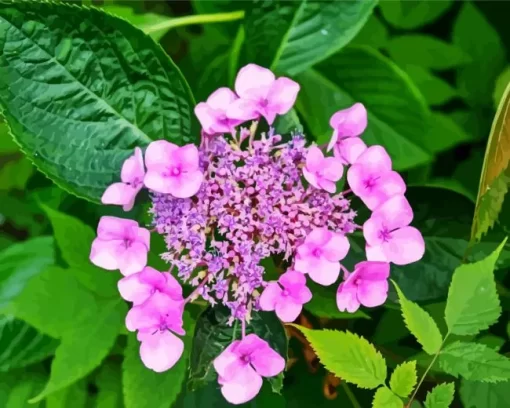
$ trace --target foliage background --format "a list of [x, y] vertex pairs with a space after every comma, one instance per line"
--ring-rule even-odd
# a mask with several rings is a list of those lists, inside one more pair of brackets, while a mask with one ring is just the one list
[[[392, 275], [408, 298], [418, 302], [437, 320], [443, 313], [452, 271], [460, 264], [467, 248], [489, 133], [497, 106], [510, 79], [510, 24], [510, 2], [424, 1], [380, 1], [359, 33], [345, 46], [332, 30], [323, 29], [322, 34], [339, 43], [332, 55], [317, 55], [317, 63], [295, 75], [302, 87], [295, 113], [306, 134], [322, 144], [330, 135], [328, 121], [330, 114], [356, 100], [367, 104], [371, 121], [366, 136], [369, 143], [379, 142], [387, 148], [409, 184], [409, 199], [416, 212], [415, 223], [426, 237], [427, 251], [422, 262], [392, 270]], [[0, 123], [0, 312], [0, 407], [12, 408], [25, 407], [181, 407], [226, 406], [213, 387], [189, 394], [184, 383], [187, 361], [181, 362], [169, 375], [159, 376], [145, 371], [136, 357], [136, 346], [121, 328], [125, 306], [115, 294], [115, 278], [88, 265], [87, 257], [94, 226], [101, 215], [122, 213], [118, 210], [95, 205], [64, 192], [34, 168], [12, 140], [4, 123]], [[239, 31], [241, 20], [212, 24], [156, 29], [179, 17], [198, 14], [227, 13], [244, 9], [248, 2], [223, 0], [195, 1], [83, 1], [84, 5], [98, 6], [151, 33], [182, 70], [198, 102], [205, 99], [216, 87], [231, 85], [235, 70], [235, 57], [247, 61], [264, 57], [262, 49], [272, 46], [270, 33], [245, 43]], [[394, 291], [387, 306], [350, 315], [338, 312], [334, 300], [334, 289], [314, 287], [314, 298], [298, 321], [304, 327], [347, 329], [368, 338], [385, 358], [390, 369], [410, 358], [417, 360], [419, 374], [431, 362], [404, 325]], [[319, 363], [315, 354], [300, 331], [290, 328], [290, 360], [283, 395], [272, 394], [269, 386], [250, 406], [290, 407], [319, 406], [352, 406], [355, 399], [362, 408], [370, 406], [374, 393], [351, 386], [329, 374]], [[508, 356], [510, 352], [509, 336], [510, 284], [507, 272], [510, 265], [510, 249], [508, 245], [502, 251], [496, 272], [503, 313], [497, 324], [476, 337], [477, 341]], [[461, 380], [452, 406], [471, 408], [502, 408], [510, 405], [509, 383], [479, 383]], [[506, 199], [496, 225], [467, 255], [468, 260], [477, 260], [494, 250], [510, 227], [510, 213]], [[454, 379], [434, 365], [417, 397], [422, 401], [434, 384]], [[58, 368], [60, 375], [47, 384], [57, 346], [62, 360], [73, 363]], [[190, 332], [201, 309], [199, 305], [188, 314]], [[44, 394], [33, 405], [26, 402], [44, 390]], [[49, 283], [42, 292], [35, 287]], [[499, 197], [504, 200], [506, 186]]]

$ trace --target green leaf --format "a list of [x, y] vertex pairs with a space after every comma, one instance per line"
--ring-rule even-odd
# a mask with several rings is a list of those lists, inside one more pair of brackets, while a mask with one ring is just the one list
[[48, 266], [54, 263], [54, 258], [53, 239], [50, 237], [39, 237], [20, 243], [14, 244], [0, 252], [0, 308], [6, 305], [20, 293], [31, 278], [39, 274]]
[[189, 357], [191, 342], [191, 333], [193, 330], [194, 322], [188, 312], [184, 313], [184, 327], [187, 333], [183, 338], [185, 346], [183, 355], [177, 364], [165, 373], [157, 373], [144, 366], [141, 360], [139, 351], [140, 343], [133, 332], [128, 338], [128, 345], [125, 352], [125, 357], [122, 369], [124, 400], [125, 408], [167, 408], [172, 405], [177, 398], [181, 390], [182, 385], [185, 380], [189, 361]]
[[0, 374], [0, 405], [4, 408], [42, 408], [43, 404], [31, 404], [27, 401], [42, 388], [46, 379], [46, 376], [38, 366], [36, 369], [31, 369], [20, 372], [15, 371], [5, 374]]
[[74, 408], [85, 408], [88, 394], [87, 385], [86, 381], [82, 380], [67, 387], [59, 391], [48, 396], [46, 400], [46, 408], [68, 408], [72, 406]]
[[99, 390], [96, 399], [96, 404], [95, 408], [124, 408], [122, 390], [122, 385], [121, 381], [122, 377], [121, 365], [118, 363], [107, 359], [103, 364], [100, 369], [95, 380], [95, 384]]
[[0, 105], [14, 135], [21, 148], [41, 171], [63, 188], [81, 197], [97, 202], [108, 185], [119, 179], [121, 164], [131, 154], [135, 146], [144, 146], [156, 139], [164, 139], [181, 144], [191, 141], [191, 111], [194, 102], [184, 77], [158, 44], [126, 21], [114, 17], [97, 9], [86, 9], [71, 5], [46, 2], [14, 2], [0, 5], [0, 42], [4, 51], [0, 56]]
[[301, 90], [298, 96], [297, 108], [306, 123], [319, 144], [327, 143], [332, 135], [332, 130], [329, 125], [329, 120], [332, 114], [357, 102], [364, 103], [368, 111], [368, 126], [363, 138], [368, 145], [378, 144], [385, 146], [393, 160], [394, 169], [402, 170], [428, 162], [433, 158], [423, 146], [423, 139], [426, 133], [429, 113], [425, 102], [405, 73], [389, 60], [376, 51], [366, 47], [348, 47], [319, 64], [313, 69], [298, 76], [298, 81], [301, 85]]
[[365, 45], [370, 46], [377, 49], [386, 47], [389, 40], [389, 30], [380, 19], [376, 16], [372, 14], [368, 19], [366, 23], [363, 27], [359, 32], [349, 44], [352, 45]]
[[490, 334], [486, 334], [476, 339], [478, 343], [483, 344], [496, 351], [499, 351], [507, 341], [504, 338]]
[[501, 313], [501, 307], [497, 293], [494, 272], [496, 262], [506, 242], [506, 238], [502, 244], [493, 253], [483, 260], [474, 263], [461, 265], [454, 272], [448, 295], [445, 313], [445, 318], [450, 333], [461, 335], [476, 334], [486, 329], [498, 320]]
[[[234, 327], [227, 324], [231, 314], [229, 309], [223, 306], [210, 307], [201, 314], [197, 321], [193, 339], [190, 361], [190, 371], [188, 383], [190, 389], [194, 390], [218, 379], [213, 366], [213, 361], [232, 341], [241, 337], [241, 328], [239, 324]], [[273, 349], [287, 360], [287, 354], [288, 342], [284, 328], [274, 313], [260, 312], [252, 312], [250, 324], [246, 328], [246, 334], [254, 333], [269, 343]], [[280, 393], [283, 383], [283, 373], [278, 376], [269, 378], [274, 392]]]
[[25, 189], [27, 183], [33, 173], [34, 168], [29, 160], [24, 157], [20, 152], [9, 156], [0, 156], [0, 190], [3, 190], [7, 191], [13, 189], [21, 190]]
[[9, 312], [35, 327], [39, 330], [61, 340], [52, 363], [50, 380], [43, 391], [33, 400], [38, 401], [50, 394], [66, 387], [87, 375], [99, 365], [113, 346], [124, 321], [127, 310], [125, 303], [119, 299], [110, 300], [97, 298], [94, 294], [83, 287], [76, 278], [65, 269], [54, 267], [48, 269], [30, 281], [26, 287], [9, 308]]
[[412, 65], [401, 65], [402, 67], [423, 95], [428, 104], [433, 106], [442, 105], [450, 101], [458, 95], [458, 91], [449, 84], [449, 83], [420, 66]]
[[437, 1], [423, 0], [412, 1], [402, 0], [381, 0], [379, 4], [383, 16], [389, 23], [398, 28], [405, 29], [415, 29], [434, 21], [450, 8], [453, 3], [452, 0]]
[[369, 0], [357, 2], [349, 2], [338, 0], [319, 1], [313, 0], [280, 0], [262, 1], [253, 1], [246, 11], [244, 22], [245, 31], [246, 57], [247, 61], [253, 62], [281, 73], [296, 75], [344, 47], [360, 30], [368, 18], [376, 4], [376, 0]]
[[458, 69], [457, 81], [458, 87], [468, 103], [474, 106], [492, 105], [492, 93], [496, 79], [505, 66], [506, 60], [504, 47], [496, 30], [486, 19], [473, 2], [465, 2], [462, 7], [453, 26], [453, 43], [470, 56], [471, 62]]
[[410, 34], [392, 38], [388, 46], [388, 51], [390, 55], [398, 64], [407, 65], [413, 65], [435, 70], [444, 70], [453, 68], [465, 63], [470, 60], [463, 50], [454, 45], [445, 42], [435, 37], [419, 34]]
[[462, 377], [468, 380], [490, 382], [492, 383], [510, 380], [510, 359], [498, 353], [492, 349], [484, 345], [475, 343], [467, 343], [458, 341], [445, 347], [439, 355], [439, 365], [443, 371], [456, 377]]
[[508, 187], [510, 183], [510, 108], [510, 85], [509, 83], [501, 100], [493, 122], [485, 154], [478, 192], [474, 217], [472, 227], [471, 240], [479, 240], [494, 225], [502, 208], [504, 199], [508, 191]]
[[372, 408], [404, 408], [404, 405], [401, 399], [396, 395], [392, 391], [385, 387], [380, 387], [376, 392], [372, 404]]
[[348, 331], [322, 330], [311, 330], [301, 326], [295, 325], [305, 336], [321, 362], [325, 367], [337, 377], [354, 384], [361, 388], [373, 389], [384, 383], [387, 373], [387, 369], [385, 361], [381, 354], [366, 339]]
[[410, 395], [417, 383], [416, 361], [408, 361], [397, 366], [391, 376], [390, 381], [390, 387], [393, 392], [402, 398], [406, 398]]
[[425, 402], [425, 408], [449, 408], [454, 399], [455, 387], [454, 383], [444, 383], [434, 387], [427, 395]]
[[492, 383], [487, 383], [476, 381], [470, 381], [462, 379], [460, 389], [460, 395], [464, 408], [507, 408], [510, 400], [510, 382]]
[[506, 88], [510, 82], [510, 66], [509, 66], [499, 75], [496, 81], [496, 83], [493, 95], [494, 105], [497, 108], [504, 94]]
[[431, 355], [435, 354], [440, 350], [443, 340], [442, 336], [435, 322], [429, 314], [419, 306], [417, 304], [410, 301], [405, 297], [398, 285], [394, 283], [395, 288], [398, 294], [399, 300], [401, 305], [403, 317], [407, 327], [411, 333], [415, 336], [417, 340], [422, 346], [424, 351]]
[[452, 119], [447, 115], [437, 112], [431, 114], [428, 132], [424, 140], [425, 146], [427, 149], [435, 153], [439, 153], [450, 149], [462, 143], [469, 142], [473, 140], [472, 136], [468, 134]]
[[302, 132], [303, 128], [301, 124], [298, 116], [295, 110], [291, 109], [287, 114], [281, 116], [277, 116], [277, 117], [273, 125], [276, 133], [282, 135], [288, 135], [297, 132]]
[[17, 368], [22, 368], [44, 360], [54, 354], [58, 341], [48, 336], [42, 334], [29, 325], [21, 321], [8, 316], [0, 316], [0, 372], [7, 371]]

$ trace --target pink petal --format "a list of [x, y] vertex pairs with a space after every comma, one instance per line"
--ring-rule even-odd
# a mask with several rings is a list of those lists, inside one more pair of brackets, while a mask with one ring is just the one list
[[335, 147], [338, 142], [339, 138], [338, 137], [338, 133], [335, 129], [328, 144], [327, 149], [328, 152]]
[[126, 276], [139, 272], [145, 267], [147, 263], [147, 259], [148, 249], [144, 243], [138, 242], [134, 242], [125, 251], [118, 261], [119, 265], [119, 269], [122, 274]]
[[360, 304], [357, 298], [357, 286], [350, 284], [343, 283], [339, 285], [336, 296], [336, 300], [339, 311], [353, 313], [359, 309]]
[[359, 164], [354, 164], [347, 170], [347, 180], [350, 188], [356, 196], [360, 197], [364, 197], [367, 193], [367, 189], [365, 184], [365, 180], [371, 177], [371, 173], [363, 166]]
[[128, 237], [128, 232], [133, 229], [138, 228], [138, 224], [136, 221], [110, 216], [102, 216], [98, 224], [97, 233], [99, 238], [105, 240], [122, 240]]
[[140, 242], [146, 246], [149, 251], [150, 248], [150, 238], [151, 234], [149, 230], [145, 228], [139, 227], [136, 231], [136, 241]]
[[124, 163], [122, 167], [121, 174], [121, 180], [125, 183], [142, 182], [145, 172], [143, 160], [143, 155], [142, 150], [138, 147], [136, 147], [133, 155], [128, 158]]
[[306, 278], [302, 273], [291, 270], [287, 270], [286, 272], [279, 277], [278, 282], [287, 290], [291, 292], [302, 287], [306, 285]]
[[332, 236], [332, 232], [325, 228], [314, 228], [307, 236], [305, 239], [305, 245], [312, 245], [321, 248], [326, 245]]
[[392, 232], [390, 241], [384, 244], [383, 245], [383, 250], [389, 261], [397, 265], [404, 265], [418, 261], [423, 257], [425, 250], [425, 244], [422, 235], [416, 228], [408, 226]]
[[304, 286], [303, 286], [299, 288], [294, 288], [292, 292], [291, 291], [291, 296], [294, 300], [296, 303], [303, 304], [308, 303], [312, 298], [312, 293], [308, 287]]
[[320, 188], [330, 193], [330, 194], [334, 194], [336, 191], [336, 183], [334, 182], [321, 177], [319, 177], [318, 180], [318, 184]]
[[158, 325], [160, 321], [160, 317], [158, 313], [152, 309], [146, 307], [145, 303], [141, 305], [133, 306], [128, 312], [125, 319], [126, 327], [129, 331], [146, 330], [154, 332]]
[[274, 81], [267, 97], [269, 101], [269, 106], [271, 110], [280, 115], [286, 114], [293, 106], [296, 100], [300, 87], [298, 83], [286, 77], [281, 77]]
[[236, 100], [238, 98], [233, 91], [225, 87], [223, 87], [218, 89], [210, 95], [207, 100], [207, 104], [212, 108], [225, 111], [229, 104]]
[[174, 366], [180, 358], [184, 349], [184, 344], [182, 340], [169, 331], [159, 331], [151, 336], [145, 338], [140, 347], [140, 356], [142, 361], [146, 367], [156, 372], [160, 373], [168, 370]]
[[358, 299], [361, 304], [367, 307], [374, 307], [382, 305], [386, 301], [387, 297], [388, 289], [388, 283], [385, 279], [381, 281], [363, 281], [359, 284], [357, 294]]
[[375, 216], [371, 215], [373, 216], [367, 220], [363, 225], [363, 234], [366, 241], [368, 245], [372, 246], [376, 246], [380, 245], [385, 241], [381, 235], [381, 231], [385, 230], [384, 218]]
[[117, 205], [128, 206], [128, 211], [133, 207], [134, 201], [139, 189], [133, 187], [127, 184], [123, 183], [113, 183], [106, 189], [102, 196], [101, 201], [103, 204], [110, 205]]
[[183, 296], [182, 287], [174, 276], [167, 272], [166, 272], [159, 274], [164, 277], [165, 281], [165, 285], [166, 289], [164, 293], [166, 293], [174, 298], [178, 299], [182, 299]]
[[325, 259], [321, 259], [314, 263], [312, 268], [308, 271], [310, 278], [315, 282], [324, 286], [328, 286], [336, 282], [339, 276], [340, 272], [340, 264], [337, 262], [332, 262]]
[[327, 243], [323, 247], [323, 252], [326, 259], [331, 262], [336, 262], [344, 259], [348, 252], [350, 248], [350, 244], [348, 240], [344, 235], [337, 233], [331, 233], [331, 237]]
[[231, 119], [246, 121], [248, 120], [259, 119], [260, 115], [258, 104], [254, 101], [247, 99], [238, 99], [229, 105], [226, 111], [226, 116]]
[[323, 162], [321, 173], [323, 177], [331, 181], [336, 182], [342, 178], [343, 172], [343, 166], [340, 160], [336, 158], [332, 157], [327, 157]]
[[144, 272], [140, 272], [123, 278], [118, 282], [118, 288], [122, 298], [133, 303], [134, 305], [138, 305], [143, 303], [152, 295], [153, 286], [148, 283], [144, 282], [140, 275]]
[[287, 296], [285, 297], [281, 297], [276, 304], [275, 310], [276, 314], [281, 321], [286, 322], [292, 322], [297, 319], [297, 318], [301, 312], [302, 308], [302, 304], [295, 302], [291, 296]]
[[224, 349], [222, 353], [214, 359], [213, 364], [216, 371], [220, 377], [227, 378], [229, 377], [229, 373], [227, 373], [227, 368], [233, 363], [239, 360], [239, 355], [234, 352], [241, 340], [236, 340], [231, 343], [226, 349]]
[[303, 274], [307, 274], [314, 266], [314, 261], [315, 259], [311, 257], [302, 257], [298, 255], [295, 259], [294, 266], [294, 270], [298, 272]]
[[366, 170], [373, 174], [384, 174], [384, 173], [392, 170], [392, 162], [386, 150], [382, 146], [374, 145], [369, 147], [360, 155], [356, 161], [356, 164], [362, 165]]
[[314, 173], [320, 172], [323, 168], [324, 164], [324, 155], [322, 151], [318, 147], [314, 145], [309, 148], [306, 158], [306, 169], [311, 172]]
[[222, 380], [220, 376], [220, 383], [222, 384], [221, 391], [223, 396], [229, 403], [239, 405], [251, 400], [259, 393], [263, 383], [262, 377], [256, 373], [250, 365], [245, 365], [246, 369], [242, 370], [236, 377], [227, 382]]
[[119, 240], [106, 241], [96, 238], [92, 243], [90, 257], [90, 261], [97, 266], [107, 270], [117, 270], [119, 267], [119, 262], [125, 250], [124, 242]]
[[272, 377], [277, 375], [284, 371], [285, 367], [285, 359], [279, 354], [274, 350], [271, 347], [268, 343], [264, 341], [265, 345], [257, 349], [251, 356], [251, 363], [255, 370], [258, 374], [264, 377]]
[[399, 173], [392, 171], [383, 174], [377, 184], [377, 192], [381, 195], [382, 199], [381, 204], [391, 197], [397, 195], [403, 195], [406, 190], [406, 185]]
[[258, 111], [260, 112], [260, 113], [266, 120], [269, 125], [272, 125], [276, 117], [276, 113], [275, 111], [270, 109], [271, 108], [267, 106], [265, 107], [259, 107]]
[[390, 267], [389, 263], [385, 262], [363, 261], [355, 264], [355, 269], [358, 273], [358, 278], [364, 281], [369, 281], [388, 280], [390, 273]]
[[351, 137], [343, 139], [338, 143], [337, 143], [334, 149], [334, 156], [342, 160], [343, 164], [354, 164], [362, 153], [367, 149], [367, 145], [360, 138], [356, 137]]
[[244, 337], [237, 346], [235, 350], [236, 353], [241, 356], [246, 355], [250, 355], [256, 352], [267, 345], [268, 343], [255, 334], [251, 333]]
[[384, 253], [383, 248], [381, 245], [374, 246], [371, 246], [367, 244], [365, 250], [366, 256], [368, 261], [373, 261], [390, 262]]
[[212, 134], [216, 133], [214, 129], [215, 126], [218, 122], [218, 112], [210, 107], [207, 103], [201, 102], [195, 107], [194, 112], [201, 125], [202, 129], [208, 134]]
[[270, 70], [254, 64], [249, 64], [239, 70], [238, 74], [235, 81], [235, 89], [237, 94], [242, 98], [256, 100], [266, 99], [272, 86], [275, 81], [275, 76]]
[[413, 211], [407, 199], [402, 195], [398, 195], [392, 197], [387, 200], [376, 209], [372, 215], [372, 218], [383, 220], [378, 223], [380, 224], [384, 224], [387, 229], [392, 230], [409, 225], [413, 218]]
[[183, 173], [190, 172], [196, 172], [199, 168], [199, 154], [198, 150], [196, 146], [192, 144], [188, 144], [184, 146], [173, 152], [172, 156], [174, 160], [174, 163], [181, 163], [181, 169]]
[[178, 146], [164, 140], [156, 140], [158, 141], [151, 142], [148, 146], [145, 153], [145, 163], [148, 170], [151, 168], [167, 167], [171, 162], [173, 156], [173, 152], [180, 148]]
[[182, 173], [180, 177], [170, 178], [171, 179], [179, 179], [177, 180], [171, 180], [169, 184], [170, 188], [170, 194], [177, 198], [188, 198], [194, 196], [199, 190], [202, 184], [204, 177], [203, 173], [198, 170], [188, 173]]
[[305, 178], [305, 179], [309, 184], [318, 189], [321, 189], [319, 182], [319, 178], [315, 175], [317, 174], [311, 172], [306, 169], [308, 168], [303, 168], [303, 175]]
[[[269, 282], [268, 284], [262, 293], [259, 299], [259, 303], [261, 310], [267, 311], [271, 311], [275, 310], [276, 304], [279, 298], [281, 297], [282, 291], [281, 287], [275, 282]], [[299, 275], [303, 276], [302, 274]]]
[[155, 192], [166, 194], [170, 194], [170, 189], [168, 179], [169, 181], [169, 177], [163, 176], [163, 172], [160, 170], [148, 170], [144, 178], [144, 185], [149, 189]]
[[337, 130], [339, 138], [354, 137], [361, 135], [365, 130], [367, 126], [367, 112], [363, 104], [359, 103], [356, 103], [348, 108], [337, 112], [330, 118], [330, 125], [333, 129]]

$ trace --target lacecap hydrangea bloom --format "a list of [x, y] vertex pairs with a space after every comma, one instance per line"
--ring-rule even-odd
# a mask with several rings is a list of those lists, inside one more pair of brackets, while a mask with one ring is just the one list
[[[312, 297], [306, 279], [326, 286], [338, 284], [336, 304], [341, 311], [354, 312], [361, 306], [375, 307], [385, 303], [391, 264], [403, 265], [418, 261], [424, 255], [424, 241], [419, 231], [410, 225], [414, 214], [405, 196], [406, 186], [400, 175], [392, 169], [392, 161], [383, 146], [366, 146], [361, 137], [367, 125], [367, 111], [360, 102], [336, 113], [331, 117], [332, 136], [328, 146], [310, 145], [299, 131], [286, 140], [271, 127], [277, 116], [287, 113], [294, 105], [300, 86], [289, 78], [276, 78], [270, 70], [251, 64], [239, 70], [234, 89], [220, 88], [194, 109], [202, 128], [200, 145], [179, 146], [163, 140], [152, 142], [143, 153], [138, 147], [121, 169], [120, 180], [105, 191], [102, 203], [122, 205], [127, 211], [133, 207], [136, 195], [143, 186], [150, 191], [152, 226], [146, 228], [131, 220], [108, 217], [101, 218], [90, 258], [93, 263], [108, 270], [119, 270], [124, 276], [118, 283], [120, 295], [133, 305], [126, 318], [126, 329], [137, 332], [142, 362], [157, 373], [169, 370], [180, 359], [184, 346], [183, 312], [186, 304], [200, 297], [211, 305], [225, 305], [230, 311], [229, 325], [239, 320], [243, 334], [215, 358], [214, 365], [223, 396], [232, 404], [241, 404], [255, 397], [262, 386], [262, 377], [276, 376], [284, 370], [286, 360], [255, 334], [245, 335], [253, 311], [274, 311], [283, 322], [293, 322]], [[151, 232], [163, 235], [168, 249], [161, 256], [169, 265], [168, 271], [158, 271], [146, 265]], [[356, 231], [362, 232], [366, 240], [366, 259], [350, 271], [342, 264], [350, 249], [349, 235]], [[363, 225], [358, 225], [349, 197], [357, 195], [373, 214]], [[267, 281], [261, 261], [270, 256], [287, 269], [274, 281]], [[337, 183], [345, 174], [349, 185], [346, 191], [337, 191]], [[189, 296], [183, 297], [182, 283], [195, 287]], [[267, 132], [256, 132], [261, 120], [270, 125]]]

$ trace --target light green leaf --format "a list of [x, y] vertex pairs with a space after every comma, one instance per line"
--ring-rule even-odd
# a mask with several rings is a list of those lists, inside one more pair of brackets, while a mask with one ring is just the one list
[[509, 66], [498, 76], [495, 87], [493, 95], [494, 105], [497, 108], [504, 94], [506, 88], [510, 83], [510, 66]]
[[88, 392], [87, 387], [87, 383], [84, 379], [48, 396], [46, 400], [46, 408], [85, 408], [87, 400]]
[[434, 112], [430, 118], [430, 123], [428, 132], [424, 140], [427, 149], [435, 153], [439, 153], [450, 149], [457, 146], [459, 144], [469, 142], [473, 140], [472, 136], [468, 134], [448, 116], [442, 113]]
[[58, 341], [50, 337], [40, 333], [32, 327], [25, 323], [8, 316], [0, 316], [0, 372], [12, 370], [14, 368], [22, 368], [41, 361], [54, 354]]
[[496, 79], [506, 64], [505, 50], [501, 40], [496, 30], [486, 19], [473, 2], [465, 2], [462, 7], [453, 26], [453, 43], [460, 48], [470, 57], [471, 61], [458, 70], [457, 80], [458, 88], [468, 103], [474, 106], [492, 105], [492, 94]]
[[423, 139], [427, 131], [429, 112], [425, 102], [406, 74], [389, 60], [376, 51], [366, 47], [348, 47], [319, 64], [313, 69], [299, 75], [297, 79], [301, 86], [301, 90], [298, 96], [297, 108], [306, 123], [319, 144], [327, 143], [332, 135], [332, 130], [329, 125], [329, 120], [332, 114], [357, 102], [364, 103], [368, 111], [368, 126], [363, 138], [368, 145], [378, 144], [385, 146], [393, 160], [394, 169], [402, 170], [432, 161], [432, 156], [423, 146]]
[[474, 263], [461, 265], [454, 272], [448, 295], [445, 316], [449, 332], [454, 334], [463, 335], [476, 334], [486, 329], [498, 320], [501, 313], [501, 308], [496, 289], [494, 274], [496, 262], [506, 242], [506, 238], [502, 244], [490, 255], [484, 259]]
[[457, 96], [458, 96], [458, 91], [447, 82], [420, 66], [412, 65], [401, 65], [423, 95], [428, 104], [433, 106], [442, 105], [448, 102]]
[[449, 408], [453, 400], [455, 391], [455, 387], [454, 383], [444, 383], [434, 387], [427, 395], [425, 402], [425, 408]]
[[462, 379], [460, 389], [460, 395], [464, 408], [507, 408], [510, 400], [510, 382], [492, 383], [486, 383], [478, 381], [470, 381]]
[[95, 383], [98, 389], [98, 393], [96, 399], [96, 404], [95, 408], [124, 408], [122, 390], [122, 385], [121, 381], [122, 377], [121, 365], [117, 362], [107, 360], [102, 365], [95, 380]]
[[272, 69], [280, 73], [295, 75], [333, 54], [349, 43], [360, 30], [369, 17], [377, 1], [369, 0], [357, 2], [348, 2], [340, 0], [317, 1], [313, 0], [273, 0], [271, 1], [255, 1], [247, 8], [244, 21], [245, 32], [246, 56], [247, 60]]
[[7, 156], [0, 156], [0, 190], [4, 190], [7, 191], [12, 189], [23, 190], [33, 173], [34, 168], [29, 160], [24, 157], [21, 153], [17, 153]]
[[19, 295], [27, 283], [33, 277], [39, 274], [48, 266], [54, 263], [54, 258], [53, 239], [50, 237], [39, 237], [20, 243], [14, 244], [0, 252], [0, 308], [4, 306], [18, 295]]
[[2, 122], [2, 118], [0, 116], [0, 155], [5, 155], [19, 152], [19, 146], [15, 142], [11, 135], [10, 136], [8, 126], [6, 123]]
[[185, 345], [183, 355], [177, 364], [165, 373], [157, 373], [144, 366], [140, 358], [139, 350], [140, 344], [134, 333], [129, 335], [122, 371], [124, 402], [126, 408], [167, 408], [175, 402], [180, 392], [184, 381], [185, 381], [188, 369], [192, 335], [195, 323], [189, 314], [185, 311], [184, 318], [184, 327], [187, 333], [183, 339]]
[[388, 46], [388, 51], [390, 55], [398, 64], [419, 66], [430, 69], [437, 70], [450, 69], [466, 63], [469, 59], [463, 50], [454, 45], [444, 42], [436, 37], [419, 34], [411, 34], [395, 37], [391, 40]]
[[433, 0], [418, 0], [414, 1], [400, 0], [383, 0], [379, 2], [382, 15], [389, 23], [398, 28], [405, 29], [415, 29], [432, 22], [448, 10], [453, 3], [452, 0], [435, 1]]
[[372, 14], [368, 19], [366, 23], [363, 27], [359, 32], [349, 44], [350, 45], [366, 45], [377, 49], [386, 47], [389, 40], [389, 30], [380, 19], [376, 16]]
[[181, 144], [192, 141], [191, 112], [193, 104], [191, 93], [181, 73], [158, 44], [127, 22], [93, 8], [87, 9], [64, 3], [56, 4], [48, 2], [15, 2], [0, 4], [0, 41], [3, 51], [0, 57], [0, 105], [15, 137], [22, 149], [41, 171], [63, 188], [81, 197], [98, 202], [107, 185], [119, 179], [121, 164], [132, 153], [135, 146], [144, 146], [156, 139], [164, 139]]
[[392, 391], [385, 387], [380, 387], [376, 392], [372, 404], [372, 408], [404, 408], [404, 405], [401, 399], [392, 392]]
[[322, 330], [311, 330], [301, 326], [295, 325], [305, 336], [321, 362], [325, 366], [327, 370], [346, 381], [354, 384], [361, 388], [373, 389], [384, 383], [387, 373], [387, 369], [385, 361], [381, 354], [366, 339], [348, 331]]
[[422, 346], [424, 351], [431, 355], [437, 353], [441, 347], [443, 340], [442, 336], [435, 322], [429, 314], [418, 305], [406, 299], [406, 298], [396, 283], [394, 283], [395, 288], [397, 291], [402, 310], [404, 320], [410, 332], [415, 336], [417, 340]]
[[492, 383], [506, 381], [510, 380], [510, 359], [498, 353], [492, 349], [484, 345], [475, 343], [467, 343], [458, 341], [445, 347], [439, 355], [439, 366], [443, 371], [456, 377], [462, 377], [468, 380], [488, 382]]
[[413, 390], [417, 382], [416, 361], [408, 361], [397, 366], [391, 376], [390, 381], [390, 387], [393, 392], [399, 396], [403, 398], [407, 398]]

